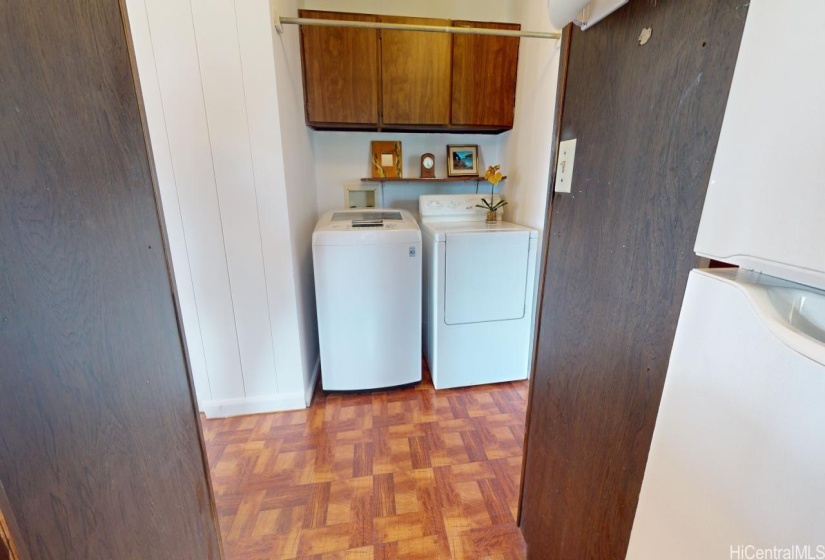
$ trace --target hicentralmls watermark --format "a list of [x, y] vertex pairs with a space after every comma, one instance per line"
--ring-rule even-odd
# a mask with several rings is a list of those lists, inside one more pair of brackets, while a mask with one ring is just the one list
[[825, 545], [797, 545], [786, 547], [764, 547], [752, 545], [730, 545], [730, 560], [825, 560]]

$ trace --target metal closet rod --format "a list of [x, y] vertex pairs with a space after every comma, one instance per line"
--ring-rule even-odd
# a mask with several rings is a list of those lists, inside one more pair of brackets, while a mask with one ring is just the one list
[[434, 26], [355, 21], [306, 18], [280, 17], [276, 22], [276, 29], [281, 33], [283, 24], [330, 27], [341, 27], [371, 29], [380, 29], [406, 31], [461, 34], [487, 35], [511, 37], [522, 37], [548, 39], [561, 39], [561, 33], [555, 32], [521, 31], [483, 28], [465, 27]]

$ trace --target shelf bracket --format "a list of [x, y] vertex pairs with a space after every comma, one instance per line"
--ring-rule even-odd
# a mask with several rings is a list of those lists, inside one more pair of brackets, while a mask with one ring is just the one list
[[283, 34], [284, 29], [283, 28], [282, 21], [280, 16], [279, 9], [277, 4], [278, 0], [270, 0], [270, 11], [274, 28], [279, 34]]

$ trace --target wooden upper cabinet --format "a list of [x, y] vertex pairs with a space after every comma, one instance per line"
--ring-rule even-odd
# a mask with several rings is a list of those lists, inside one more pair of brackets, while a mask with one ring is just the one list
[[[378, 30], [365, 29], [301, 26], [302, 61], [307, 125], [338, 125], [342, 127], [375, 129], [379, 122], [379, 73]], [[304, 18], [346, 20], [377, 22], [378, 18], [372, 15], [300, 10], [299, 15]]]
[[[383, 113], [382, 120], [385, 125], [444, 125], [450, 122], [451, 98], [451, 60], [452, 38], [450, 34], [423, 32], [382, 30], [381, 35]], [[387, 16], [380, 16], [380, 21], [390, 23], [441, 26], [451, 26], [451, 20]]]
[[[519, 45], [519, 38], [482, 35], [456, 34], [453, 39], [452, 64], [452, 113], [451, 124], [508, 128], [513, 127]], [[472, 27], [511, 30], [520, 30], [520, 24], [489, 23], [466, 21], [453, 21], [453, 27]]]
[[[519, 41], [518, 37], [506, 37], [410, 31], [301, 26], [302, 64], [307, 125], [317, 129], [339, 129], [480, 132], [500, 132], [513, 127]], [[492, 23], [306, 10], [300, 10], [299, 15], [304, 18], [434, 26], [445, 27], [454, 26], [514, 30], [521, 29], [518, 24]]]

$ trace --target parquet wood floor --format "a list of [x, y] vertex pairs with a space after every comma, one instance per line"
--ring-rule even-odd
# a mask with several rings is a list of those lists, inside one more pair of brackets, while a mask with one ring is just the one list
[[312, 406], [307, 410], [202, 421], [227, 560], [315, 559], [319, 560], [524, 559], [524, 542], [515, 523], [521, 465], [528, 382], [507, 383], [435, 392], [425, 367], [424, 380], [416, 387], [365, 393], [325, 393], [318, 389]]

